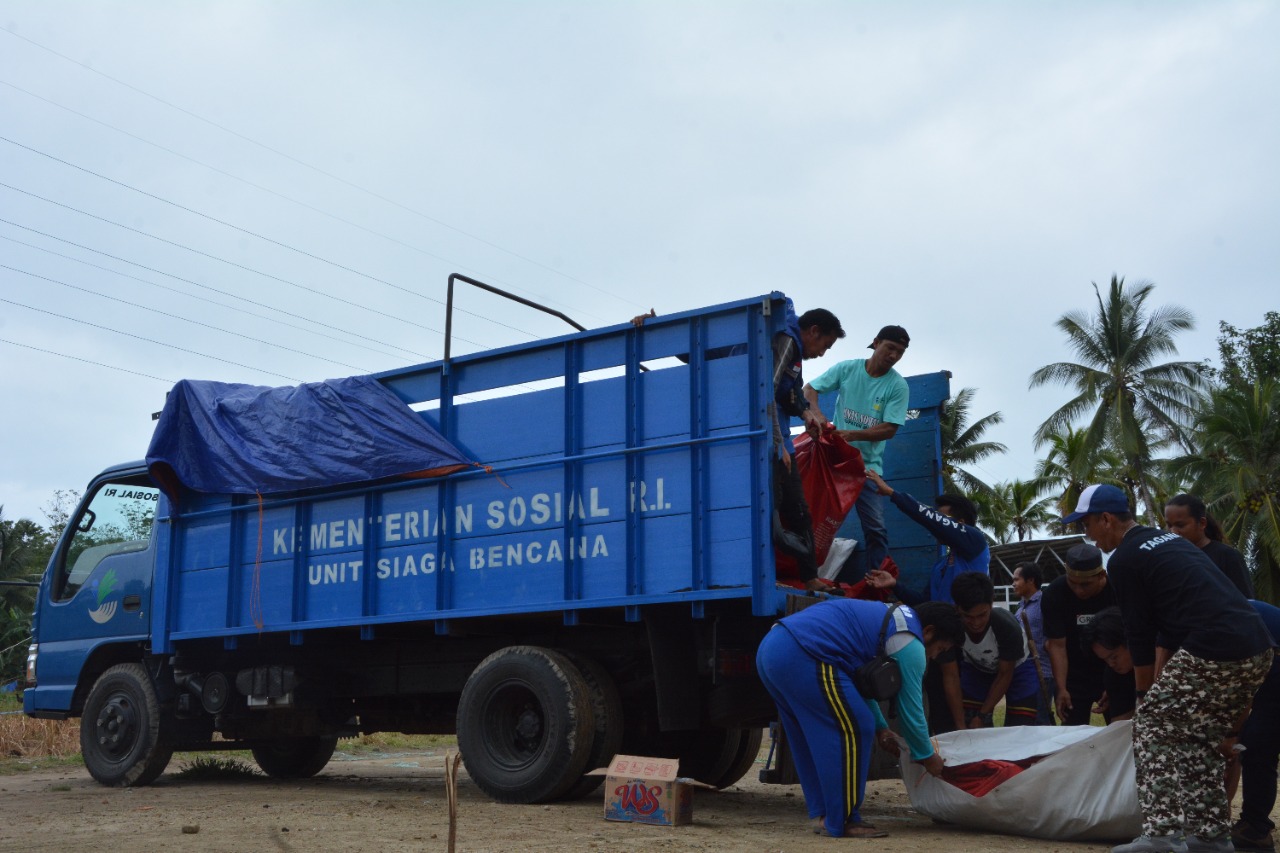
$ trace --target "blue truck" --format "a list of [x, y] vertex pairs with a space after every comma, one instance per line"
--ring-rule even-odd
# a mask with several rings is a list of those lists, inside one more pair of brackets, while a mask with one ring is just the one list
[[[310, 777], [326, 766], [339, 739], [376, 731], [455, 734], [471, 779], [498, 801], [528, 803], [580, 797], [600, 784], [586, 773], [619, 752], [679, 757], [683, 773], [713, 786], [731, 785], [751, 768], [774, 708], [754, 673], [754, 650], [769, 625], [809, 594], [777, 584], [771, 540], [771, 337], [783, 328], [784, 295], [775, 293], [722, 305], [451, 358], [434, 362], [358, 378], [359, 390], [381, 395], [375, 415], [292, 407], [256, 450], [268, 456], [288, 445], [276, 468], [223, 481], [239, 452], [192, 427], [231, 414], [257, 425], [261, 397], [171, 393], [151, 447], [168, 446], [171, 455], [108, 468], [91, 481], [44, 574], [34, 614], [24, 704], [29, 716], [80, 720], [83, 762], [104, 785], [145, 785], [162, 773], [175, 750], [247, 749], [267, 775], [284, 778]], [[948, 373], [911, 378], [912, 417], [891, 444], [889, 477], [917, 495], [934, 495], [939, 481], [938, 407], [948, 396]], [[890, 533], [904, 584], [923, 587], [939, 548], [923, 530], [890, 514]], [[426, 456], [378, 467], [412, 439], [422, 423], [461, 464]], [[326, 452], [349, 470], [308, 479]], [[277, 389], [291, 406], [297, 389]], [[165, 422], [185, 405], [186, 421]], [[187, 467], [193, 452], [207, 467]]]

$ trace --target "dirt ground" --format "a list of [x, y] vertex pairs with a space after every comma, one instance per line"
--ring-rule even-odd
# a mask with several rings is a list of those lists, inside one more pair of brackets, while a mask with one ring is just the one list
[[[306, 781], [278, 782], [264, 777], [200, 781], [177, 775], [179, 760], [155, 784], [135, 790], [99, 787], [80, 766], [37, 770], [0, 777], [0, 851], [185, 851], [342, 851], [346, 853], [447, 850], [448, 829], [443, 750], [354, 757], [339, 753], [319, 776]], [[693, 825], [674, 828], [607, 822], [602, 818], [602, 791], [575, 803], [517, 806], [495, 804], [473, 785], [462, 770], [459, 776], [457, 851], [797, 851], [854, 848], [869, 850], [992, 853], [1030, 849], [1079, 853], [1109, 850], [1109, 845], [1046, 841], [980, 833], [938, 824], [912, 811], [901, 781], [871, 782], [863, 815], [891, 833], [889, 838], [867, 841], [821, 838], [809, 832], [799, 786], [762, 785], [754, 769], [737, 785], [723, 791], [696, 791]]]

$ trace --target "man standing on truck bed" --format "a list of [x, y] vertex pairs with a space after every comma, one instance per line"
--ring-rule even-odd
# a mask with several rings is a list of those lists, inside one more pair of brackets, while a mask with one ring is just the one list
[[[775, 334], [772, 341], [774, 401], [769, 405], [773, 434], [773, 484], [774, 510], [772, 535], [775, 547], [794, 559], [799, 577], [809, 590], [829, 592], [833, 588], [818, 577], [812, 521], [798, 468], [793, 462], [795, 450], [790, 433], [790, 417], [799, 417], [812, 438], [817, 438], [826, 420], [816, 405], [816, 397], [811, 400], [802, 375], [802, 360], [822, 357], [840, 339], [847, 336], [838, 319], [829, 309], [810, 309], [797, 318], [792, 301], [788, 298], [784, 301], [785, 330]], [[745, 354], [745, 347], [736, 346], [706, 350], [706, 358], [719, 358]], [[657, 315], [652, 308], [648, 313], [633, 317], [630, 323], [641, 329], [647, 319]], [[688, 356], [676, 355], [684, 362]]]
[[774, 365], [773, 377], [774, 399], [772, 406], [774, 461], [774, 541], [776, 546], [795, 559], [800, 579], [812, 590], [830, 590], [818, 576], [813, 537], [813, 526], [797, 464], [793, 464], [794, 448], [790, 434], [790, 416], [800, 417], [811, 436], [816, 438], [826, 419], [803, 391], [802, 361], [823, 356], [836, 341], [846, 335], [836, 315], [825, 309], [811, 309], [797, 319], [789, 299], [785, 302], [786, 330], [775, 334], [773, 341]]
[[[883, 476], [884, 443], [893, 437], [906, 419], [909, 395], [907, 382], [894, 368], [911, 342], [907, 331], [901, 326], [887, 325], [880, 330], [869, 347], [874, 351], [870, 358], [844, 361], [832, 367], [804, 388], [804, 395], [818, 415], [820, 426], [827, 420], [818, 408], [818, 394], [838, 389], [835, 407], [835, 424], [840, 436], [860, 451], [867, 471]], [[873, 486], [862, 490], [855, 506], [861, 526], [867, 556], [866, 571], [878, 569], [887, 555], [889, 546], [882, 497]]]

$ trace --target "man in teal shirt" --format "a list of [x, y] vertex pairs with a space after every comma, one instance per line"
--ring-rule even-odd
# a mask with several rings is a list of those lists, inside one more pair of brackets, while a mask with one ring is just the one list
[[[832, 367], [804, 387], [804, 396], [823, 423], [828, 420], [818, 405], [818, 394], [838, 390], [834, 423], [840, 436], [861, 452], [867, 469], [883, 476], [884, 445], [906, 420], [909, 393], [906, 381], [894, 368], [911, 341], [903, 326], [889, 325], [882, 328], [870, 346], [874, 353], [869, 359], [844, 361]], [[879, 568], [888, 553], [888, 537], [884, 519], [883, 499], [869, 482], [861, 493], [855, 506], [861, 524], [867, 556], [867, 572]]]

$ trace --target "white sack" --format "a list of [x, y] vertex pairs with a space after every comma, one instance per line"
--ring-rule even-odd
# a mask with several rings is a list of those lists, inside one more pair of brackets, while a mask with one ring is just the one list
[[903, 779], [914, 809], [928, 816], [960, 825], [988, 831], [1058, 840], [1131, 839], [1141, 833], [1142, 819], [1137, 800], [1132, 743], [1132, 721], [1120, 721], [1103, 728], [1092, 726], [1057, 727], [1021, 726], [950, 732], [933, 739], [946, 764], [953, 766], [988, 759], [1014, 761], [1041, 755], [1048, 756], [979, 798], [928, 774], [919, 763], [901, 761]]
[[834, 538], [826, 558], [817, 572], [818, 576], [826, 580], [834, 581], [856, 546], [857, 540], [842, 538]]

